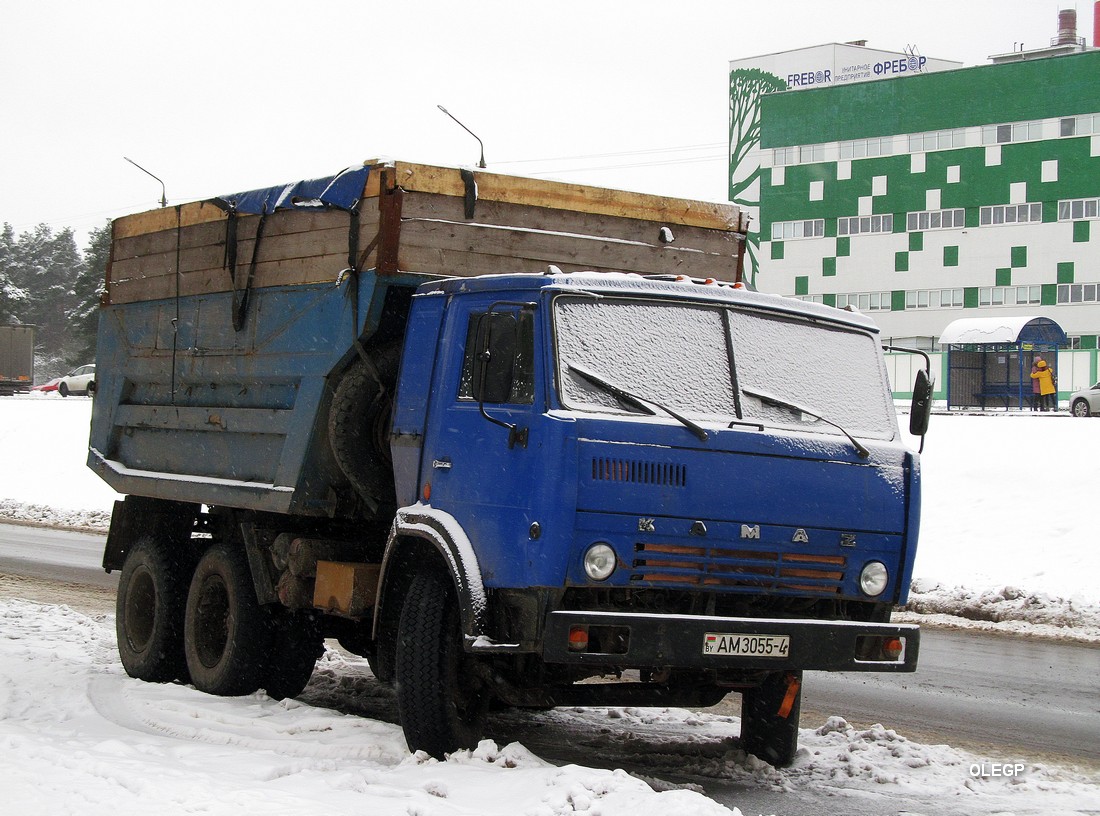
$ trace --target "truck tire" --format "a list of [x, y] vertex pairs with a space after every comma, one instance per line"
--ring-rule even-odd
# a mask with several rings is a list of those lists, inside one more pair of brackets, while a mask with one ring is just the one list
[[801, 671], [770, 673], [761, 685], [742, 693], [741, 735], [740, 743], [743, 750], [777, 767], [786, 767], [792, 763], [797, 750], [802, 675]]
[[396, 654], [396, 694], [401, 724], [410, 751], [422, 750], [439, 759], [456, 750], [475, 747], [482, 736], [490, 698], [469, 670], [469, 659], [463, 651], [457, 603], [451, 581], [437, 573], [428, 572], [416, 575], [411, 584], [401, 613]]
[[312, 675], [318, 658], [323, 654], [324, 649], [322, 633], [318, 621], [308, 615], [278, 610], [270, 616], [271, 640], [262, 686], [269, 696], [277, 700], [296, 697], [304, 690]]
[[244, 550], [218, 543], [207, 550], [198, 563], [191, 581], [186, 604], [184, 632], [184, 651], [193, 686], [202, 691], [224, 697], [253, 693], [261, 687], [265, 656], [270, 639], [270, 630], [266, 615], [258, 603]]
[[371, 364], [357, 357], [336, 385], [329, 414], [329, 442], [336, 462], [355, 490], [371, 508], [395, 504], [391, 460], [388, 436], [390, 428], [394, 386], [396, 379], [400, 350], [395, 344], [371, 351]]
[[189, 679], [183, 646], [183, 626], [189, 576], [187, 567], [165, 547], [158, 546], [153, 539], [141, 539], [127, 554], [120, 576], [116, 599], [116, 629], [119, 654], [124, 668], [129, 676], [151, 682], [166, 682]]

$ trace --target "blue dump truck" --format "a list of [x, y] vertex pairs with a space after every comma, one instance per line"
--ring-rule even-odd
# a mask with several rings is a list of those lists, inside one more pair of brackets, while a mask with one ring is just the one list
[[[742, 694], [742, 748], [780, 766], [795, 756], [803, 671], [914, 671], [919, 629], [890, 622], [891, 609], [907, 599], [919, 522], [919, 457], [901, 441], [876, 326], [858, 313], [757, 293], [737, 283], [746, 223], [734, 207], [464, 170], [379, 160], [323, 178], [116, 219], [98, 332], [98, 384], [87, 463], [119, 493], [106, 543], [104, 568], [121, 571], [117, 602], [118, 648], [127, 673], [148, 681], [186, 681], [208, 694], [294, 696], [304, 689], [327, 637], [367, 659], [378, 679], [393, 685], [408, 746], [438, 756], [476, 744], [493, 708], [595, 705], [714, 705], [731, 691]], [[926, 423], [927, 391], [914, 407], [914, 429]]]

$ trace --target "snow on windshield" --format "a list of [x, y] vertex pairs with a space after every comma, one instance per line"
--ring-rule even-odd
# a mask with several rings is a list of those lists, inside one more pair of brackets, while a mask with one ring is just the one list
[[[739, 387], [745, 391], [761, 393], [798, 405], [842, 426], [851, 434], [891, 439], [896, 431], [896, 420], [879, 357], [876, 337], [862, 332], [763, 313], [733, 311], [731, 323]], [[805, 414], [769, 404], [746, 394], [741, 401], [743, 417], [830, 433], [839, 432]]]
[[739, 400], [743, 418], [830, 434], [841, 432], [805, 414], [767, 404], [742, 392], [735, 401], [729, 351], [733, 347], [738, 387], [798, 404], [855, 433], [880, 438], [892, 438], [897, 428], [874, 337], [865, 333], [777, 315], [700, 304], [638, 299], [598, 299], [561, 297], [556, 300], [555, 316], [562, 403], [578, 409], [630, 413], [638, 410], [569, 367], [574, 366], [640, 398], [661, 404], [694, 418], [735, 418]]
[[731, 416], [734, 412], [734, 399], [722, 318], [720, 309], [640, 300], [600, 300], [559, 298], [556, 302], [556, 326], [563, 403], [574, 407], [607, 411], [638, 412], [567, 367], [574, 364], [635, 395], [692, 416]]

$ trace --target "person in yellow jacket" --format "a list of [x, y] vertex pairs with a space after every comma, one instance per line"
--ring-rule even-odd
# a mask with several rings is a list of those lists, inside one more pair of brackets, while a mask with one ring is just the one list
[[1035, 364], [1035, 368], [1030, 376], [1039, 383], [1039, 392], [1040, 410], [1045, 411], [1049, 410], [1053, 411], [1058, 410], [1055, 399], [1056, 389], [1053, 373], [1045, 361], [1040, 359]]

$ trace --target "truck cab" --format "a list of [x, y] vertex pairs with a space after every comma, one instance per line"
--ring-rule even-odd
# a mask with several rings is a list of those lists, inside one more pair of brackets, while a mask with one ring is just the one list
[[[901, 441], [875, 326], [860, 315], [711, 283], [622, 275], [547, 273], [427, 284], [413, 297], [390, 436], [399, 509], [389, 550], [394, 557], [404, 541], [434, 544], [418, 561], [439, 557], [453, 577], [465, 651], [494, 667], [481, 678], [504, 701], [522, 705], [585, 704], [603, 700], [705, 703], [735, 689], [751, 695], [772, 683], [774, 709], [800, 685], [802, 670], [913, 671], [917, 662], [918, 630], [889, 623], [890, 608], [905, 601], [913, 563], [919, 512], [918, 459]], [[777, 745], [775, 727], [757, 723], [764, 742]], [[577, 681], [610, 674], [621, 684], [584, 684]], [[789, 760], [790, 744], [775, 749]]]

